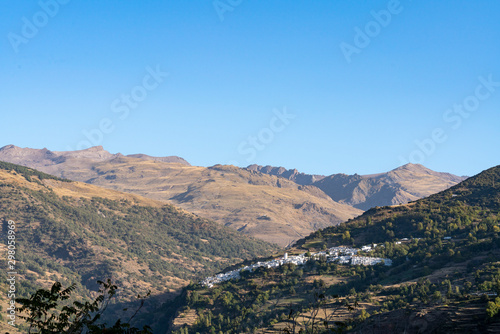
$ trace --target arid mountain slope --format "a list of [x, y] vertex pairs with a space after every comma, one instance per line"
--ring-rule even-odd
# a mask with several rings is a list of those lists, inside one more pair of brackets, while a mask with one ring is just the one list
[[312, 184], [321, 189], [334, 200], [343, 203], [351, 205], [362, 210], [367, 210], [373, 207], [391, 205], [401, 204], [416, 200], [428, 196], [446, 189], [464, 180], [465, 178], [446, 173], [442, 173], [436, 172], [417, 164], [408, 164], [386, 173], [365, 176], [357, 175], [334, 174]]
[[[185, 285], [191, 280], [199, 279], [201, 272], [212, 273], [226, 264], [230, 264], [257, 256], [266, 256], [277, 249], [270, 244], [249, 237], [209, 220], [201, 218], [163, 202], [82, 183], [64, 180], [20, 166], [0, 161], [0, 230], [5, 234], [8, 219], [16, 222], [16, 245], [23, 245], [15, 250], [23, 288], [18, 292], [24, 295], [27, 287], [46, 286], [58, 279], [76, 284], [81, 293], [95, 287], [96, 280], [111, 277], [125, 290], [124, 294], [130, 297], [149, 288], [156, 294], [167, 294]], [[0, 249], [6, 250], [7, 237], [0, 242]], [[1, 278], [6, 279], [4, 272]]]
[[46, 150], [21, 149], [16, 147], [8, 146], [0, 149], [0, 160], [14, 162], [32, 167], [56, 176], [140, 195], [157, 200], [167, 201], [188, 211], [216, 221], [258, 238], [284, 246], [318, 229], [337, 224], [359, 215], [362, 211], [347, 205], [335, 202], [321, 190], [312, 186], [301, 186], [289, 180], [231, 166], [196, 167], [183, 164], [147, 160], [119, 155], [113, 155], [99, 147], [73, 152], [53, 152]]
[[[104, 164], [97, 164], [86, 182], [142, 195], [159, 200], [166, 200], [189, 211], [214, 220], [261, 239], [284, 246], [297, 239], [323, 227], [339, 223], [360, 214], [360, 211], [349, 206], [336, 203], [318, 189], [313, 187], [303, 187], [291, 182], [276, 177], [260, 175], [231, 166], [195, 167], [136, 160], [131, 158], [119, 158]], [[71, 178], [79, 176], [66, 175]]]

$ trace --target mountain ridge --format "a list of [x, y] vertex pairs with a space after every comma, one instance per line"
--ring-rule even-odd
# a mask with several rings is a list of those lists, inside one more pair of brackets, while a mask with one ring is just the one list
[[278, 176], [282, 177], [301, 185], [311, 185], [315, 182], [325, 178], [325, 175], [308, 174], [300, 172], [296, 169], [287, 169], [283, 167], [275, 167], [268, 165], [264, 166], [253, 164], [246, 167], [246, 169], [260, 172], [266, 174]]
[[387, 172], [365, 175], [356, 174], [350, 175], [342, 173], [338, 173], [327, 176], [301, 173], [295, 169], [288, 169], [281, 167], [251, 165], [245, 168], [265, 174], [274, 175], [287, 179], [302, 185], [314, 186], [322, 190], [335, 201], [353, 206], [364, 211], [376, 206], [394, 205], [406, 203], [425, 197], [445, 189], [462, 181], [467, 178], [458, 176], [448, 173], [436, 172], [420, 164], [413, 164], [409, 163]]
[[65, 162], [68, 159], [80, 159], [85, 158], [101, 162], [124, 156], [146, 160], [159, 161], [169, 163], [178, 163], [189, 166], [191, 165], [184, 159], [178, 156], [156, 157], [144, 154], [134, 154], [124, 155], [120, 153], [113, 154], [107, 151], [101, 146], [95, 146], [85, 149], [74, 151], [52, 151], [45, 148], [41, 149], [23, 148], [11, 144], [0, 147], [0, 160], [16, 163], [23, 165], [22, 163], [29, 164], [34, 168], [42, 166], [46, 166], [50, 165], [50, 162], [59, 163]]
[[63, 155], [65, 160], [46, 159], [59, 155], [46, 150], [19, 149], [27, 154], [21, 155], [16, 152], [9, 155], [5, 153], [13, 148], [0, 150], [0, 159], [23, 163], [55, 176], [125, 192], [133, 193], [179, 206], [185, 210], [210, 219], [266, 241], [285, 246], [319, 228], [334, 225], [358, 215], [363, 212], [348, 205], [336, 203], [320, 189], [310, 186], [302, 186], [288, 180], [232, 166], [195, 167], [183, 164], [141, 159], [122, 155], [109, 155], [99, 147], [73, 153], [67, 152]]
[[350, 205], [363, 210], [367, 210], [376, 206], [381, 206], [402, 204], [422, 198], [446, 189], [464, 180], [464, 178], [447, 173], [442, 173], [433, 171], [419, 164], [406, 164], [388, 172], [369, 175], [357, 175], [335, 174], [328, 176], [313, 184], [329, 195], [333, 200]]

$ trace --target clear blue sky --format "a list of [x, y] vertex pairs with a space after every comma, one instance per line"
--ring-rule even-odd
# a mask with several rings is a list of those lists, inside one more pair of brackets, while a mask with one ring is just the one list
[[[203, 1], [136, 1], [58, 0], [27, 1], [5, 0], [0, 15], [0, 83], [1, 119], [0, 146], [10, 144], [25, 147], [65, 150], [85, 147], [89, 143], [101, 145], [112, 153], [144, 153], [157, 156], [180, 155], [195, 165], [208, 166], [220, 163], [278, 165], [310, 173], [330, 174], [339, 172], [366, 174], [391, 170], [407, 161], [420, 162], [435, 170], [470, 176], [499, 163], [500, 83], [500, 1], [465, 1], [452, 0], [436, 1], [261, 1], [239, 0]], [[276, 118], [285, 111], [295, 118]]]

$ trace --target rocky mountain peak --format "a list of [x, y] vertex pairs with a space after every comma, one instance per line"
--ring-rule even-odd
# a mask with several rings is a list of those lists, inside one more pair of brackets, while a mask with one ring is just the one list
[[54, 152], [67, 158], [82, 158], [94, 160], [99, 161], [104, 161], [109, 160], [115, 157], [115, 154], [112, 154], [104, 149], [102, 146], [95, 146], [86, 149], [74, 151], [70, 151]]
[[5, 151], [15, 149], [17, 148], [18, 149], [20, 148], [11, 144], [7, 145], [6, 145], [0, 148], [0, 151]]
[[263, 173], [263, 174], [267, 174], [282, 177], [289, 180], [301, 185], [310, 185], [315, 182], [325, 177], [326, 176], [320, 175], [312, 175], [299, 172], [297, 169], [287, 169], [283, 167], [276, 167], [268, 165], [264, 166], [253, 164], [247, 167], [246, 169]]

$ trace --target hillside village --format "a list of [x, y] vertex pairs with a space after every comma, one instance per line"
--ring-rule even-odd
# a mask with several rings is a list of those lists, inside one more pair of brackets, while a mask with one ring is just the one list
[[[360, 249], [343, 246], [337, 246], [324, 251], [309, 254], [311, 255], [306, 257], [306, 253], [294, 256], [289, 256], [286, 252], [283, 257], [264, 262], [260, 262], [224, 273], [217, 274], [217, 275], [205, 278], [200, 284], [205, 287], [211, 288], [216, 284], [233, 279], [239, 279], [241, 271], [249, 271], [251, 272], [260, 267], [271, 268], [275, 268], [287, 264], [303, 265], [311, 259], [326, 258], [327, 262], [337, 262], [341, 264], [361, 265], [370, 266], [383, 263], [387, 266], [392, 266], [392, 260], [384, 258], [361, 256], [356, 256]], [[378, 245], [366, 245], [361, 248], [361, 251], [368, 252]]]

